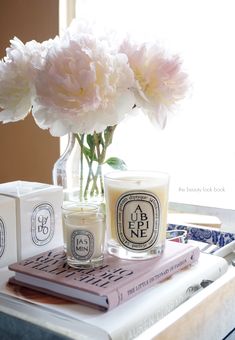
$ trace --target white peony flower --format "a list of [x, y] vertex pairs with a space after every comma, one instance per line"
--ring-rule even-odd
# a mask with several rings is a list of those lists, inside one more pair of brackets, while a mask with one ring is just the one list
[[71, 132], [85, 134], [104, 131], [107, 126], [113, 126], [121, 122], [126, 116], [135, 114], [134, 106], [141, 107], [151, 120], [164, 128], [168, 111], [172, 109], [178, 101], [184, 97], [187, 87], [187, 76], [181, 69], [181, 62], [177, 56], [169, 57], [156, 45], [134, 44], [126, 39], [119, 48], [114, 32], [99, 31], [96, 26], [87, 24], [87, 22], [74, 20], [62, 37], [40, 43], [33, 41], [24, 44], [17, 38], [11, 39], [11, 45], [6, 51], [6, 57], [0, 61], [0, 119], [4, 123], [23, 119], [32, 109], [35, 121], [43, 129], [49, 129], [52, 135], [61, 136]]
[[128, 40], [125, 40], [120, 47], [120, 51], [124, 53], [128, 56], [129, 63], [134, 73], [136, 83], [133, 89], [136, 99], [136, 105], [142, 108], [152, 122], [164, 127], [167, 119], [167, 112], [173, 108], [177, 102], [183, 98], [188, 87], [187, 76], [181, 69], [181, 62], [178, 56], [168, 57], [165, 54], [157, 45], [153, 45], [149, 46], [146, 44], [137, 45], [132, 43]]
[[62, 136], [69, 132], [90, 133], [103, 131], [107, 126], [118, 124], [131, 110], [134, 104], [134, 97], [129, 89], [134, 83], [133, 73], [129, 67], [127, 58], [123, 53], [112, 54], [105, 41], [96, 39], [93, 34], [89, 34], [85, 29], [85, 33], [73, 34], [69, 31], [60, 39], [56, 40], [49, 50], [45, 60], [44, 66], [38, 73], [35, 83], [36, 95], [33, 107], [33, 114], [36, 122], [41, 128], [45, 129], [49, 128], [52, 135], [57, 136]]
[[30, 112], [32, 104], [33, 87], [33, 83], [35, 76], [35, 70], [40, 68], [43, 63], [43, 57], [46, 53], [48, 44], [50, 44], [50, 41], [43, 44], [38, 43], [35, 41], [30, 41], [24, 45], [18, 38], [14, 38], [11, 42], [11, 46], [6, 49], [6, 57], [0, 61], [0, 120], [6, 123], [21, 120]]
[[109, 50], [113, 53], [118, 53], [118, 48], [120, 44], [120, 39], [121, 39], [117, 33], [117, 31], [111, 30], [103, 25], [101, 25], [95, 21], [88, 21], [82, 18], [78, 19], [80, 20], [73, 19], [70, 25], [65, 32], [65, 34], [70, 36], [70, 39], [76, 39], [78, 38], [80, 34], [89, 34], [89, 35], [94, 37], [108, 46]]

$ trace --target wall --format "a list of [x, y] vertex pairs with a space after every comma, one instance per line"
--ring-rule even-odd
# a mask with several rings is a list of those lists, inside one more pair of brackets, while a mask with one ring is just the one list
[[[59, 138], [53, 137], [48, 132], [38, 128], [31, 116], [28, 116], [25, 120], [18, 122], [6, 124], [0, 124], [0, 183], [19, 179], [22, 180], [35, 181], [47, 183], [51, 183], [52, 179], [51, 175], [54, 162], [59, 158]], [[0, 58], [5, 57], [5, 50], [9, 45], [9, 40], [16, 36], [24, 42], [35, 39], [40, 42], [53, 37], [58, 34], [59, 24], [59, 7], [58, 0], [0, 0]]]

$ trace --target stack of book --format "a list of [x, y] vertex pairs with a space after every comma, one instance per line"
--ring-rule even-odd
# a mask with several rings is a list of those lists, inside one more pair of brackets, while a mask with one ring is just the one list
[[58, 248], [16, 263], [9, 266], [9, 269], [15, 272], [14, 277], [9, 282], [38, 290], [67, 299], [81, 303], [85, 303], [105, 310], [112, 309], [118, 305], [131, 298], [148, 288], [165, 279], [182, 269], [198, 260], [200, 252], [198, 247], [187, 244], [180, 244], [175, 242], [167, 241], [165, 250], [162, 257], [144, 261], [131, 261], [123, 260], [107, 254], [102, 265], [97, 268], [81, 268], [75, 269], [68, 266], [63, 248]]
[[[9, 306], [13, 306], [11, 313], [17, 316], [17, 307], [22, 318], [57, 331], [64, 335], [68, 335], [75, 339], [83, 334], [89, 339], [99, 339], [99, 333], [101, 339], [132, 339], [162, 318], [197, 292], [218, 278], [227, 270], [228, 264], [223, 258], [200, 253], [199, 247], [188, 244], [184, 244], [167, 241], [165, 251], [162, 257], [144, 261], [126, 261], [107, 255], [102, 266], [94, 269], [75, 269], [68, 267], [63, 249], [58, 248], [10, 265], [10, 271], [2, 268], [0, 275], [1, 286], [0, 291], [0, 309], [6, 307], [9, 313]], [[10, 284], [6, 284], [6, 278], [9, 279]]]

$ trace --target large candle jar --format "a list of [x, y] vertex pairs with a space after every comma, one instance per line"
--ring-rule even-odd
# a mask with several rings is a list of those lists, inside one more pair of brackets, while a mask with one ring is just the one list
[[105, 175], [106, 220], [108, 231], [107, 239], [108, 237], [107, 248], [109, 253], [125, 259], [146, 259], [161, 255], [164, 249], [166, 234], [168, 203], [168, 198], [169, 178], [168, 174], [151, 171], [115, 171]]
[[67, 263], [72, 267], [96, 267], [101, 265], [103, 261], [104, 255], [105, 227], [106, 229], [104, 215], [97, 210], [99, 209], [94, 209], [94, 205], [90, 206], [87, 204], [78, 204], [77, 207], [74, 203], [72, 206], [67, 206], [62, 209], [63, 213], [64, 234], [66, 247]]

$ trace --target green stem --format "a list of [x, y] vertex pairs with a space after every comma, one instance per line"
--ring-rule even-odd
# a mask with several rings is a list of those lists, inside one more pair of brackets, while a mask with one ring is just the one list
[[[86, 186], [84, 194], [85, 198], [87, 199], [88, 192], [90, 184], [91, 184], [91, 179], [92, 181], [93, 179], [93, 184], [95, 180], [95, 176], [93, 172], [93, 164], [95, 156], [95, 148], [90, 148], [91, 154], [91, 159], [88, 165], [89, 169], [87, 180]], [[92, 192], [91, 195], [92, 196], [93, 196]], [[90, 178], [92, 177], [92, 179]]]
[[90, 183], [91, 183], [91, 178], [93, 173], [93, 177], [94, 179], [94, 175], [92, 169], [92, 162], [90, 162], [89, 167], [88, 178], [87, 176], [86, 186], [84, 192], [84, 198], [87, 199], [88, 192]]
[[[83, 134], [82, 133], [79, 137], [79, 134], [75, 134], [77, 140], [80, 146], [81, 150], [81, 160], [80, 179], [80, 191], [79, 195], [80, 201], [83, 201], [83, 198], [87, 199], [87, 187], [89, 187], [89, 183], [91, 180], [91, 176], [94, 177], [94, 175], [92, 171], [92, 163], [89, 159], [89, 158], [84, 152], [84, 139], [85, 135]], [[84, 161], [84, 155], [87, 162], [89, 168], [89, 172], [84, 192], [83, 193], [84, 174], [84, 164], [83, 159]]]
[[[93, 185], [91, 190], [91, 194], [93, 195], [95, 190], [95, 188], [97, 188], [97, 181], [99, 177], [100, 184], [100, 188], [101, 192], [97, 190], [97, 194], [99, 194], [103, 195], [104, 191], [104, 186], [102, 174], [102, 164], [104, 164], [107, 150], [108, 146], [112, 143], [113, 135], [117, 125], [114, 126], [108, 126], [105, 130], [102, 136], [102, 133], [96, 134], [98, 133], [94, 133], [94, 140], [96, 149], [97, 157], [98, 164], [96, 172], [93, 179]], [[101, 151], [101, 147], [102, 145], [102, 149]]]
[[80, 198], [80, 201], [82, 201], [83, 193], [83, 165], [84, 151], [83, 153], [84, 149], [84, 134], [82, 134], [80, 139], [81, 141], [80, 148], [81, 146], [81, 153], [80, 158], [81, 162], [80, 165], [81, 163], [80, 174], [80, 190], [79, 194]]
[[[96, 172], [94, 176], [92, 189], [91, 190], [91, 195], [94, 195], [95, 190], [97, 195], [98, 195], [102, 193], [102, 192], [100, 193], [97, 185], [97, 181], [100, 176], [100, 169], [103, 162], [102, 160], [103, 152], [104, 148], [101, 153], [100, 147], [105, 144], [104, 143], [103, 138], [101, 133], [97, 134], [95, 131], [93, 135], [94, 139], [94, 142], [96, 151], [97, 161], [98, 163]], [[102, 191], [102, 188], [101, 189]]]
[[99, 167], [99, 173], [100, 183], [101, 193], [99, 194], [103, 195], [104, 193], [104, 184], [103, 180], [102, 167], [101, 165], [97, 166]]
[[114, 132], [117, 126], [118, 125], [113, 125], [115, 126], [109, 126], [105, 129], [104, 134], [104, 139], [106, 148], [112, 143], [113, 137]]
[[[87, 147], [85, 144], [85, 134], [75, 134], [77, 140], [80, 146], [81, 150], [81, 159], [80, 182], [80, 200], [87, 199], [89, 191], [90, 189], [90, 196], [99, 195], [103, 195], [104, 191], [104, 185], [102, 175], [102, 166], [105, 162], [106, 152], [108, 147], [112, 142], [114, 132], [116, 128], [116, 124], [115, 126], [108, 126], [103, 133], [98, 133], [94, 132], [94, 134], [89, 136], [89, 142], [87, 138]], [[84, 156], [88, 166], [88, 175], [86, 179], [85, 190], [84, 187]], [[97, 167], [94, 173], [93, 167], [97, 162]], [[100, 193], [97, 183], [99, 179]]]

